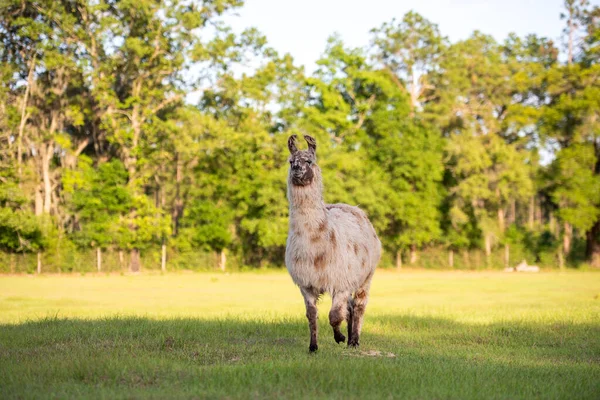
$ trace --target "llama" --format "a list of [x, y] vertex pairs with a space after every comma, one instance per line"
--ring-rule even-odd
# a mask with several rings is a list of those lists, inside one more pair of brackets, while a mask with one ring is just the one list
[[321, 171], [316, 162], [316, 140], [308, 135], [304, 136], [309, 150], [298, 150], [296, 144], [296, 136], [292, 135], [288, 141], [288, 147], [291, 154], [287, 186], [287, 195], [289, 202], [289, 230], [286, 247], [285, 262], [292, 279], [299, 287], [304, 298], [310, 331], [310, 352], [317, 351], [317, 302], [320, 295], [328, 292], [332, 297], [332, 307], [329, 314], [329, 322], [333, 329], [334, 338], [337, 343], [343, 343], [347, 338], [340, 332], [340, 324], [346, 319], [348, 326], [348, 347], [359, 347], [359, 339], [365, 310], [367, 303], [371, 281], [381, 255], [381, 244], [373, 227], [365, 213], [357, 207], [344, 204], [325, 204], [323, 200], [323, 188]]

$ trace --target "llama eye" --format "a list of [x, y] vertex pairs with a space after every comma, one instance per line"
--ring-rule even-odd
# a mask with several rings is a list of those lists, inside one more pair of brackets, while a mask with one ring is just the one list
[[310, 166], [312, 164], [312, 160], [307, 160], [307, 162]]

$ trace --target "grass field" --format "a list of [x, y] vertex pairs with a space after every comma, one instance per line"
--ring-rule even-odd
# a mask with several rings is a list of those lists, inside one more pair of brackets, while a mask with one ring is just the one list
[[335, 344], [327, 320], [330, 302], [328, 296], [321, 301], [319, 325], [319, 352], [308, 354], [308, 332], [302, 298], [285, 272], [226, 274], [201, 273], [127, 276], [0, 276], [0, 398], [367, 398], [502, 399], [533, 398], [600, 399], [600, 272], [545, 273], [525, 275], [490, 272], [377, 272], [358, 351]]

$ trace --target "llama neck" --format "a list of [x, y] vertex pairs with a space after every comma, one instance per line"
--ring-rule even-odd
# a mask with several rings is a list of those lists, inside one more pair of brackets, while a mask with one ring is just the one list
[[325, 218], [325, 204], [323, 200], [322, 189], [322, 183], [320, 174], [316, 174], [312, 183], [307, 186], [294, 186], [288, 178], [288, 188], [287, 192], [289, 203], [290, 217], [290, 221], [294, 219], [305, 219], [310, 223], [311, 221], [318, 224]]

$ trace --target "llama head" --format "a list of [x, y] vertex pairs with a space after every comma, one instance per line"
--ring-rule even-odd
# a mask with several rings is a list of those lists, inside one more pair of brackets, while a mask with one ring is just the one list
[[290, 153], [289, 161], [290, 165], [289, 174], [291, 183], [296, 186], [307, 186], [313, 183], [315, 175], [320, 172], [316, 163], [316, 143], [315, 139], [308, 135], [304, 135], [304, 138], [308, 144], [308, 150], [298, 150], [296, 143], [296, 135], [292, 135], [288, 140], [288, 146]]

